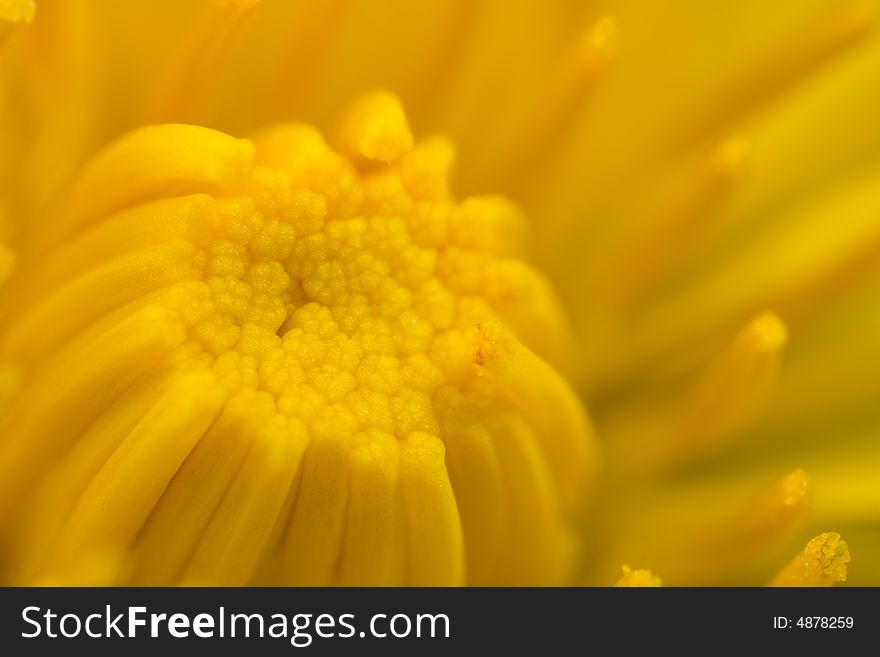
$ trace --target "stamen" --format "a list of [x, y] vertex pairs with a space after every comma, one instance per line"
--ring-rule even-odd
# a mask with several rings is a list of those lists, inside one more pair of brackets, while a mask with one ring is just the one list
[[627, 565], [622, 565], [623, 575], [616, 583], [614, 587], [661, 587], [662, 583], [661, 579], [653, 574], [650, 570], [644, 569], [639, 569], [633, 570]]
[[183, 64], [175, 72], [167, 92], [158, 96], [161, 100], [153, 115], [156, 122], [182, 121], [193, 115], [206, 100], [219, 80], [225, 62], [232, 50], [234, 41], [247, 18], [262, 0], [211, 0], [206, 5], [200, 24], [193, 32], [190, 43], [179, 59]]
[[828, 532], [820, 535], [811, 540], [803, 551], [790, 562], [771, 582], [768, 586], [777, 587], [829, 587], [838, 582], [845, 582], [847, 573], [846, 564], [851, 560], [847, 545], [836, 532]]
[[337, 44], [344, 43], [343, 28], [350, 19], [351, 5], [350, 0], [323, 0], [319, 2], [296, 2], [274, 3], [272, 19], [277, 16], [290, 29], [269, 31], [268, 38], [274, 38], [273, 42], [260, 49], [273, 55], [262, 62], [265, 73], [263, 79], [273, 81], [269, 89], [262, 89], [267, 95], [266, 102], [268, 106], [282, 108], [301, 107], [308, 113], [313, 110], [317, 100], [332, 83], [328, 83], [328, 76], [333, 73], [332, 56], [336, 51], [345, 51], [348, 58], [347, 48], [336, 48]]
[[781, 364], [782, 352], [787, 338], [785, 325], [776, 314], [766, 312], [757, 316], [742, 329], [725, 351], [705, 372], [676, 408], [663, 419], [657, 419], [658, 426], [647, 429], [647, 437], [639, 440], [641, 455], [634, 464], [638, 466], [661, 469], [681, 465], [721, 450], [755, 419], [765, 406], [775, 389]]
[[817, 272], [807, 272], [805, 278], [796, 285], [779, 295], [776, 302], [792, 323], [803, 324], [808, 322], [821, 312], [875, 276], [880, 262], [880, 234], [866, 234], [856, 243], [841, 253], [839, 258], [829, 266], [822, 268]]
[[749, 149], [748, 142], [732, 136], [714, 149], [701, 167], [699, 167], [677, 195], [655, 215], [647, 219], [643, 225], [648, 227], [646, 234], [635, 238], [635, 242], [609, 276], [615, 283], [609, 291], [618, 304], [631, 302], [632, 298], [661, 279], [664, 274], [681, 264], [689, 253], [712, 228], [711, 218], [718, 211], [746, 170]]
[[706, 118], [691, 125], [690, 135], [702, 136], [713, 133], [727, 124], [741, 121], [758, 108], [768, 103], [821, 67], [862, 41], [874, 27], [878, 15], [876, 2], [872, 0], [852, 0], [847, 4], [835, 7], [817, 18], [792, 38], [777, 45], [758, 59], [748, 70], [742, 79], [726, 85], [721, 100]]
[[413, 147], [413, 136], [399, 100], [388, 92], [374, 92], [356, 99], [351, 105], [339, 125], [337, 142], [342, 153], [357, 161], [362, 159], [390, 164]]
[[651, 550], [652, 559], [667, 581], [707, 584], [718, 582], [720, 576], [779, 547], [801, 527], [812, 507], [813, 489], [807, 474], [799, 469], [786, 475], [713, 527], [676, 541], [665, 540], [665, 544], [659, 544]]
[[[469, 0], [456, 0], [450, 3], [442, 3], [447, 11], [441, 24], [432, 30], [436, 44], [433, 50], [425, 59], [425, 64], [417, 70], [417, 74], [412, 94], [413, 114], [431, 119], [443, 116], [448, 104], [457, 97], [454, 88], [468, 62], [469, 50], [478, 35], [489, 6], [484, 3], [476, 3]], [[431, 120], [431, 125], [437, 121]]]
[[488, 188], [517, 189], [534, 186], [543, 171], [547, 171], [549, 162], [561, 147], [580, 113], [590, 90], [615, 57], [619, 43], [617, 19], [610, 15], [601, 18], [583, 34], [548, 90], [542, 94], [539, 104], [524, 125], [519, 126], [515, 138], [507, 142], [514, 149], [495, 159], [503, 168], [488, 174], [485, 184]]
[[809, 478], [805, 471], [798, 469], [780, 479], [724, 522], [693, 542], [693, 557], [698, 560], [710, 560], [716, 563], [734, 562], [743, 556], [778, 542], [796, 530], [806, 518], [812, 508], [813, 488]]

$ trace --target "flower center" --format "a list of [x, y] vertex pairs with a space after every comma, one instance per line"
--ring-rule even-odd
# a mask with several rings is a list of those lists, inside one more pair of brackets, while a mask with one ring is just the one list
[[[565, 322], [544, 279], [518, 258], [526, 227], [513, 205], [497, 196], [453, 201], [445, 179], [453, 155], [445, 139], [430, 139], [415, 146], [404, 115], [393, 96], [376, 92], [354, 102], [338, 129], [336, 152], [311, 127], [289, 124], [270, 128], [248, 142], [194, 126], [167, 125], [141, 129], [117, 142], [85, 170], [53, 233], [22, 254], [22, 276], [12, 279], [3, 304], [17, 319], [0, 336], [0, 357], [25, 373], [25, 383], [6, 423], [18, 446], [35, 440], [51, 457], [4, 442], [8, 491], [21, 491], [46, 472], [46, 457], [60, 471], [38, 503], [45, 548], [27, 556], [29, 577], [50, 580], [63, 573], [77, 581], [101, 580], [89, 564], [114, 564], [109, 581], [166, 582], [368, 583], [559, 582], [571, 566], [569, 521], [590, 462], [588, 428], [574, 395], [553, 369], [518, 342], [557, 362], [567, 346]], [[49, 392], [58, 403], [58, 417], [29, 413]]]

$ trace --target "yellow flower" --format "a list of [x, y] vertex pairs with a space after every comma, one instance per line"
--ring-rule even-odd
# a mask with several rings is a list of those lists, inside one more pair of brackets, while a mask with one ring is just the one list
[[503, 584], [614, 583], [626, 562], [619, 585], [732, 584], [823, 585], [846, 579], [847, 538], [855, 553], [849, 581], [880, 582], [876, 376], [866, 364], [876, 357], [876, 162], [880, 94], [865, 83], [880, 67], [873, 2], [820, 0], [755, 3], [558, 2], [159, 0], [153, 2], [5, 0], [0, 9], [0, 576], [13, 583]]
[[[142, 128], [122, 138], [86, 167], [49, 233], [24, 253], [20, 269], [5, 296], [5, 311], [16, 319], [5, 329], [0, 354], [26, 376], [6, 419], [2, 459], [3, 527], [27, 535], [11, 569], [26, 581], [135, 583], [434, 584], [564, 582], [572, 552], [570, 524], [590, 462], [590, 433], [580, 405], [559, 374], [509, 336], [499, 319], [529, 343], [550, 354], [566, 339], [560, 313], [540, 276], [515, 258], [523, 220], [507, 201], [477, 196], [456, 205], [448, 196], [445, 178], [451, 152], [442, 139], [416, 145], [396, 99], [378, 92], [356, 101], [338, 131], [342, 157], [308, 126], [283, 123], [245, 141], [200, 127], [172, 124]], [[21, 506], [19, 495], [36, 481], [35, 504]], [[53, 413], [40, 412], [50, 399]]]

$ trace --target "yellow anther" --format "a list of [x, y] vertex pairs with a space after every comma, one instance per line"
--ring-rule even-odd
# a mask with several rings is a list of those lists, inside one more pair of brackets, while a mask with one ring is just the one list
[[735, 571], [760, 555], [769, 553], [783, 545], [800, 529], [812, 510], [813, 487], [805, 471], [797, 469], [779, 479], [755, 496], [705, 528], [670, 531], [651, 539], [653, 545], [638, 556], [650, 555], [654, 565], [663, 572], [666, 581], [672, 583], [711, 584], [718, 581], [719, 574]]
[[721, 449], [759, 414], [775, 389], [787, 333], [785, 325], [777, 315], [767, 312], [758, 315], [743, 327], [716, 361], [710, 365], [689, 393], [682, 400], [678, 408], [670, 411], [667, 418], [658, 420], [657, 426], [639, 447], [643, 452], [640, 461], [649, 468], [662, 468], [694, 460]]
[[338, 131], [338, 142], [343, 153], [351, 157], [387, 163], [391, 163], [413, 147], [413, 136], [399, 100], [388, 92], [374, 92], [363, 96], [352, 103], [341, 122]]
[[846, 564], [851, 560], [847, 545], [836, 532], [827, 532], [816, 537], [809, 542], [804, 550], [791, 561], [771, 582], [769, 586], [782, 587], [827, 587], [839, 582], [845, 582], [847, 573]]
[[633, 570], [627, 565], [622, 565], [623, 575], [615, 584], [616, 587], [661, 587], [662, 583], [661, 579], [653, 574], [650, 570], [644, 569], [639, 569]]
[[803, 522], [812, 508], [813, 487], [805, 470], [797, 469], [780, 479], [718, 526], [694, 541], [689, 549], [695, 562], [709, 561], [715, 564], [731, 563], [767, 548], [791, 535]]

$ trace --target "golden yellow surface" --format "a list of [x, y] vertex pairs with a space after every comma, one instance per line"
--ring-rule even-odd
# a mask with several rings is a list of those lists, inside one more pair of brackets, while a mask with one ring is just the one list
[[878, 7], [872, 0], [723, 1], [573, 0], [0, 0], [0, 582], [25, 584], [660, 584], [880, 584], [880, 313], [880, 122]]

